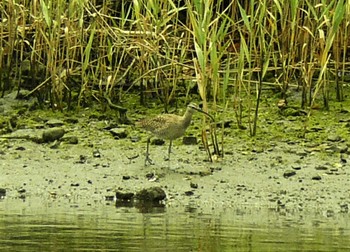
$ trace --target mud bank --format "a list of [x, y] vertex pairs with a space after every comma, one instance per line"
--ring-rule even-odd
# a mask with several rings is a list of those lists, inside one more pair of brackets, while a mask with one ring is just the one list
[[[17, 128], [10, 132], [3, 132], [0, 139], [0, 150], [1, 166], [0, 187], [6, 191], [6, 197], [22, 199], [40, 196], [50, 201], [59, 198], [81, 199], [87, 202], [110, 200], [115, 196], [115, 192], [134, 192], [154, 186], [160, 187], [166, 192], [167, 198], [164, 204], [177, 205], [207, 206], [211, 208], [237, 206], [273, 208], [279, 210], [295, 210], [300, 211], [310, 209], [321, 211], [330, 216], [340, 212], [347, 212], [350, 203], [348, 151], [346, 114], [338, 114], [342, 118], [337, 118], [331, 112], [321, 113], [321, 120], [333, 120], [330, 125], [314, 127], [309, 136], [319, 129], [319, 137], [300, 138], [291, 136], [291, 132], [297, 133], [298, 129], [293, 120], [278, 118], [261, 119], [260, 137], [253, 138], [247, 137], [247, 132], [237, 129], [226, 129], [224, 158], [220, 158], [212, 163], [208, 161], [200, 142], [196, 145], [183, 145], [180, 140], [175, 141], [171, 161], [165, 161], [163, 157], [167, 155], [167, 144], [159, 146], [151, 145], [151, 154], [155, 164], [144, 167], [144, 156], [146, 135], [131, 125], [116, 125], [111, 131], [110, 122], [91, 117], [91, 111], [72, 115], [60, 113], [41, 113], [37, 111], [28, 113], [17, 121]], [[48, 142], [39, 142], [32, 141], [33, 136], [40, 136], [43, 131], [54, 127], [63, 128], [65, 133], [61, 139]], [[198, 137], [201, 117], [196, 115], [188, 133]], [[115, 132], [125, 132], [124, 138], [116, 137]], [[271, 131], [278, 126], [280, 131]]]

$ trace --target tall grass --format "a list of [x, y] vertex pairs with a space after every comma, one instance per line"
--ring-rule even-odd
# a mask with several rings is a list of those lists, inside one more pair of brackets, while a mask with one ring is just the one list
[[0, 77], [2, 94], [17, 87], [29, 89], [42, 102], [49, 100], [52, 108], [62, 110], [74, 101], [77, 107], [88, 105], [95, 101], [105, 103], [105, 97], [116, 103], [126, 102], [130, 91], [139, 90], [141, 104], [156, 99], [168, 110], [169, 104], [176, 104], [181, 95], [187, 103], [191, 98], [190, 94], [196, 85], [205, 110], [213, 113], [234, 109], [238, 126], [243, 129], [248, 124], [250, 136], [258, 133], [259, 109], [263, 92], [272, 88], [278, 91], [281, 99], [297, 102], [291, 94], [295, 87], [301, 87], [300, 106], [311, 109], [320, 99], [327, 110], [332, 97], [330, 93], [334, 86], [336, 99], [341, 102], [344, 98], [343, 86], [349, 63], [348, 57], [350, 4], [348, 0], [269, 1], [265, 0], [233, 1], [194, 0], [176, 1], [152, 0], [90, 1], [86, 0], [64, 1], [51, 1], [47, 0], [23, 1], [4, 0], [0, 4], [1, 13], [0, 32]]

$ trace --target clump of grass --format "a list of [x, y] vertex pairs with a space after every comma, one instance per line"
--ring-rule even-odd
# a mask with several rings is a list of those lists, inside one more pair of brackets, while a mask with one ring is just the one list
[[[253, 0], [247, 1], [203, 1], [197, 0], [175, 1], [154, 0], [88, 1], [51, 1], [44, 0], [16, 2], [3, 0], [0, 4], [1, 13], [0, 32], [0, 70], [1, 94], [15, 88], [29, 88], [44, 105], [47, 100], [53, 109], [65, 110], [74, 102], [77, 107], [88, 105], [95, 101], [105, 105], [106, 99], [114, 103], [125, 103], [131, 90], [140, 92], [140, 103], [156, 100], [164, 104], [165, 110], [183, 96], [187, 103], [195, 82], [205, 111], [212, 110], [212, 112], [234, 110], [238, 127], [242, 129], [248, 125], [250, 136], [257, 135], [259, 127], [259, 109], [262, 103], [261, 98], [265, 91], [273, 89], [278, 92], [281, 99], [296, 103], [300, 101], [300, 106], [310, 110], [320, 99], [327, 110], [333, 94], [331, 90], [334, 84], [336, 99], [341, 102], [344, 98], [343, 85], [347, 74], [348, 58], [350, 9], [346, 1], [282, 1]], [[300, 96], [290, 94], [301, 88]]]

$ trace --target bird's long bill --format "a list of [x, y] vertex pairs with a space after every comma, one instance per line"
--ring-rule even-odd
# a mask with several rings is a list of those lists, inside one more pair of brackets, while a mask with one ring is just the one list
[[214, 122], [215, 121], [213, 117], [214, 116], [212, 116], [206, 112], [201, 109], [197, 107], [192, 107], [199, 112], [203, 113], [204, 114], [208, 117]]

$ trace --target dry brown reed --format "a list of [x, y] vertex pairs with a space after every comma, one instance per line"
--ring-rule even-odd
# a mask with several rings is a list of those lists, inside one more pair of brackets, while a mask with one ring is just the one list
[[43, 100], [49, 100], [52, 107], [61, 110], [65, 109], [70, 100], [75, 98], [78, 107], [84, 103], [94, 100], [104, 102], [103, 97], [109, 97], [115, 102], [125, 102], [130, 90], [140, 89], [140, 102], [145, 103], [148, 99], [156, 97], [166, 106], [184, 94], [187, 103], [190, 91], [196, 85], [205, 110], [209, 111], [208, 102], [212, 104], [211, 109], [215, 112], [218, 108], [235, 110], [237, 123], [241, 126], [243, 116], [248, 115], [251, 136], [256, 134], [261, 93], [268, 88], [279, 89], [281, 99], [290, 99], [288, 93], [291, 87], [301, 86], [301, 107], [310, 108], [317, 99], [321, 99], [325, 108], [329, 108], [331, 86], [336, 88], [336, 99], [341, 102], [344, 98], [343, 89], [344, 79], [349, 73], [349, 28], [350, 4], [348, 0], [318, 1], [252, 0], [248, 1], [198, 0], [173, 1], [155, 0], [123, 0], [119, 1], [97, 0], [52, 1], [44, 0], [24, 1], [5, 0], [0, 3], [1, 14], [0, 31], [0, 77], [2, 93], [15, 88], [27, 88]]

